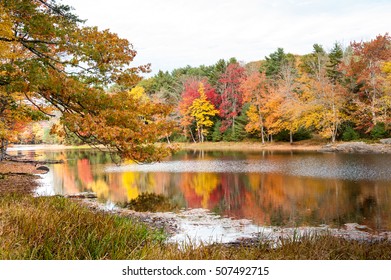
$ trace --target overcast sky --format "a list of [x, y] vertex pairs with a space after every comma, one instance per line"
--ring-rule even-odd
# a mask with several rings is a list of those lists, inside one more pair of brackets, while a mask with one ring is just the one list
[[194, 66], [214, 64], [219, 58], [228, 59], [235, 56], [239, 61], [249, 62], [262, 59], [280, 47], [289, 53], [302, 54], [311, 52], [313, 43], [319, 43], [329, 50], [336, 41], [346, 46], [352, 41], [370, 40], [379, 34], [384, 35], [391, 28], [391, 0], [301, 0], [295, 1], [289, 0], [125, 0], [62, 0], [63, 3], [74, 7], [76, 14], [87, 21], [87, 25], [95, 25], [102, 29], [108, 29], [129, 40], [138, 52], [135, 62], [136, 65], [150, 63], [154, 74], [161, 70], [168, 71], [188, 65]]

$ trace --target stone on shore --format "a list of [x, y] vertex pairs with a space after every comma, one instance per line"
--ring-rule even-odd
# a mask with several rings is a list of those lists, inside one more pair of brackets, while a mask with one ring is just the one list
[[[319, 150], [322, 152], [332, 152], [353, 153], [391, 153], [391, 146], [381, 143], [383, 144], [369, 144], [362, 142], [346, 142], [348, 143], [334, 144], [328, 144], [324, 146]], [[382, 139], [385, 140], [387, 139]]]

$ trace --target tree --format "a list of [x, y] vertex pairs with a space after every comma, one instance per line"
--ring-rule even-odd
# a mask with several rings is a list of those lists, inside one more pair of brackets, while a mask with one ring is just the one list
[[253, 133], [258, 132], [261, 137], [262, 143], [265, 143], [264, 122], [264, 109], [266, 102], [268, 91], [268, 85], [265, 73], [254, 72], [245, 79], [243, 79], [240, 87], [243, 94], [243, 101], [251, 104], [247, 113], [249, 121], [245, 128], [247, 132]]
[[386, 129], [390, 129], [391, 119], [391, 61], [388, 61], [383, 64], [381, 71], [385, 74], [383, 85], [383, 90], [384, 94], [382, 96], [380, 101], [381, 107], [379, 108], [381, 113], [379, 117], [383, 123], [387, 125]]
[[347, 120], [347, 115], [345, 112], [347, 97], [347, 93], [345, 88], [340, 85], [341, 80], [337, 62], [343, 57], [340, 53], [340, 49], [337, 45], [332, 52], [328, 55], [320, 45], [315, 44], [313, 53], [303, 57], [303, 63], [302, 67], [304, 71], [301, 78], [303, 95], [305, 99], [306, 105], [304, 116], [304, 122], [306, 127], [313, 126], [320, 131], [321, 136], [325, 138], [331, 138], [333, 144], [336, 139], [339, 127], [343, 121]]
[[[23, 94], [25, 99], [44, 112], [42, 104], [49, 103], [62, 113], [61, 121], [65, 128], [74, 133], [84, 141], [92, 145], [102, 144], [123, 157], [131, 158], [138, 161], [158, 160], [169, 152], [165, 147], [153, 144], [164, 136], [160, 132], [167, 133], [173, 126], [171, 122], [164, 122], [170, 112], [169, 106], [155, 103], [141, 104], [130, 96], [125, 90], [130, 89], [141, 80], [139, 74], [148, 70], [150, 65], [135, 67], [130, 66], [136, 54], [131, 44], [108, 30], [99, 31], [96, 27], [88, 27], [74, 14], [69, 6], [60, 4], [53, 0], [9, 0], [0, 2], [1, 29], [0, 34], [1, 50], [12, 55], [0, 58], [0, 91], [11, 97], [16, 92]], [[110, 94], [104, 91], [110, 84], [117, 84], [122, 91]], [[144, 115], [151, 121], [146, 125], [140, 115]]]
[[240, 85], [242, 80], [245, 76], [245, 69], [237, 63], [230, 63], [225, 72], [221, 76], [219, 80], [222, 89], [221, 100], [221, 104], [219, 108], [222, 119], [221, 132], [225, 132], [231, 125], [233, 135], [235, 132], [235, 119], [241, 111], [243, 103], [242, 95], [240, 89]]
[[381, 101], [385, 93], [383, 85], [384, 80], [381, 68], [383, 64], [391, 59], [391, 40], [390, 35], [386, 34], [382, 36], [380, 35], [368, 42], [354, 42], [351, 44], [352, 50], [352, 55], [350, 60], [345, 63], [344, 68], [346, 75], [355, 81], [355, 86], [354, 88], [356, 95], [355, 99], [358, 110], [356, 113], [355, 118], [359, 128], [365, 128], [368, 133], [377, 123], [382, 121], [381, 117]]
[[202, 84], [204, 94], [209, 102], [216, 108], [220, 102], [219, 97], [216, 93], [214, 88], [204, 79], [200, 80], [196, 78], [188, 78], [184, 83], [184, 89], [181, 95], [181, 100], [178, 105], [179, 114], [181, 115], [180, 122], [181, 125], [184, 129], [186, 136], [186, 130], [188, 129], [194, 141], [195, 141], [193, 134], [190, 127], [193, 123], [194, 119], [189, 108], [197, 98], [200, 98], [200, 84]]
[[212, 126], [213, 124], [211, 117], [215, 116], [219, 111], [215, 109], [214, 105], [208, 100], [204, 89], [204, 85], [200, 82], [198, 90], [200, 97], [194, 100], [189, 108], [190, 115], [195, 118], [198, 134], [200, 141], [204, 143], [204, 136], [206, 136], [208, 132], [207, 128]]
[[284, 48], [278, 48], [275, 52], [270, 54], [269, 57], [265, 57], [265, 62], [262, 66], [260, 70], [265, 73], [268, 78], [272, 79], [272, 81], [275, 81], [280, 78], [280, 75], [283, 67], [288, 64], [294, 62], [294, 56], [291, 54], [286, 54], [283, 49]]
[[328, 78], [332, 81], [333, 84], [340, 83], [342, 83], [343, 73], [341, 67], [342, 62], [344, 57], [344, 51], [342, 47], [339, 43], [335, 43], [333, 47], [328, 55], [329, 60], [326, 66], [327, 68], [327, 74]]
[[[279, 117], [278, 123], [274, 125], [274, 131], [278, 132], [284, 129], [289, 131], [290, 139], [290, 143], [293, 144], [293, 134], [299, 130], [302, 125], [303, 119], [302, 119], [304, 108], [304, 104], [299, 92], [299, 85], [297, 79], [297, 72], [293, 60], [287, 60], [280, 66], [279, 79], [276, 80], [271, 99], [267, 104], [277, 106], [278, 114], [274, 114]], [[276, 103], [276, 101], [280, 101], [280, 103]]]

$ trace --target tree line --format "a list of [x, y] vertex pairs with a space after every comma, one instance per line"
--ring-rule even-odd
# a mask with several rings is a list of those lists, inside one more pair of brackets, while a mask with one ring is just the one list
[[237, 141], [247, 138], [256, 138], [263, 142], [277, 140], [286, 140], [291, 142], [316, 135], [332, 142], [339, 140], [352, 140], [362, 138], [376, 139], [390, 136], [391, 88], [391, 40], [389, 34], [384, 34], [369, 41], [353, 42], [346, 48], [337, 43], [328, 52], [320, 44], [314, 44], [312, 52], [303, 56], [287, 53], [280, 47], [263, 60], [246, 64], [240, 63], [234, 58], [227, 61], [220, 60], [212, 66], [187, 67], [175, 69], [171, 73], [159, 71], [155, 76], [141, 81], [138, 85], [149, 97], [171, 105], [175, 108], [170, 118], [176, 121], [177, 129], [172, 138], [178, 141]]

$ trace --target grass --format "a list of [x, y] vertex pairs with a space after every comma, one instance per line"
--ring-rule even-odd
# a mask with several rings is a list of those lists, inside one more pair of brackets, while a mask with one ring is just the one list
[[56, 197], [42, 197], [34, 198], [30, 196], [12, 195], [6, 195], [0, 199], [0, 209], [1, 213], [0, 224], [0, 259], [143, 259], [160, 244], [165, 237], [162, 231], [148, 229], [146, 225], [138, 223], [127, 218], [92, 211], [64, 198]]
[[60, 197], [42, 197], [34, 198], [28, 195], [12, 194], [0, 195], [0, 259], [138, 259], [172, 259], [191, 260], [200, 259], [205, 260], [216, 259], [220, 260], [229, 259], [331, 259], [335, 260], [346, 259], [391, 259], [391, 243], [386, 241], [378, 242], [370, 242], [350, 241], [330, 236], [307, 236], [300, 239], [290, 240], [284, 240], [282, 246], [273, 249], [268, 243], [257, 242], [249, 244], [229, 245], [204, 245], [197, 247], [191, 245], [185, 245], [179, 248], [178, 244], [169, 244], [163, 243], [166, 237], [163, 231], [153, 229], [146, 225], [128, 218], [93, 211], [71, 200]]

